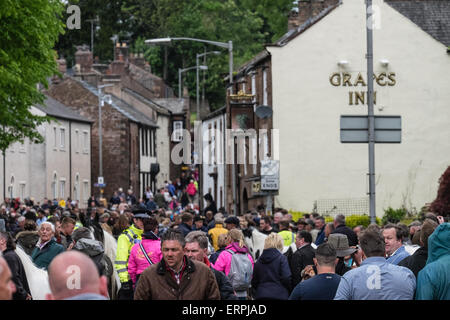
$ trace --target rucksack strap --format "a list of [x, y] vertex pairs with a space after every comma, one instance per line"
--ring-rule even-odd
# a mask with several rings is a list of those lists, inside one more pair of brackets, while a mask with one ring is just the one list
[[225, 250], [233, 255], [237, 253], [230, 249]]
[[142, 242], [140, 242], [139, 245], [145, 257], [150, 264], [151, 265], [153, 265], [153, 263], [146, 252], [143, 246]]

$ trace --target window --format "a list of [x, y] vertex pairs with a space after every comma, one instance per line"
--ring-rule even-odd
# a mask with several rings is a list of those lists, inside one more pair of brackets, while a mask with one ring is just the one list
[[89, 151], [89, 138], [88, 133], [87, 131], [83, 131], [83, 153], [88, 153]]
[[60, 128], [60, 148], [63, 149], [65, 148], [65, 128]]
[[54, 147], [56, 150], [57, 146], [57, 128], [55, 127], [53, 129], [54, 143]]
[[20, 183], [19, 195], [21, 200], [25, 198], [25, 189], [26, 183], [22, 181]]
[[10, 182], [10, 186], [8, 188], [8, 192], [9, 196], [11, 199], [14, 198], [14, 186], [15, 180], [14, 176], [12, 176]]
[[268, 70], [264, 69], [263, 74], [263, 105], [268, 105], [268, 101], [267, 82], [267, 71]]
[[74, 189], [73, 193], [76, 201], [80, 202], [80, 192], [79, 177], [79, 173], [77, 173], [75, 179]]
[[80, 151], [80, 141], [79, 130], [75, 130], [75, 144], [74, 148], [76, 153], [79, 153]]
[[59, 195], [61, 199], [64, 199], [65, 197], [65, 184], [66, 180], [65, 178], [61, 178], [60, 181], [60, 195]]
[[52, 195], [53, 199], [57, 199], [58, 196], [57, 191], [57, 176], [56, 171], [53, 176], [53, 179], [51, 187]]
[[173, 127], [172, 140], [177, 142], [182, 141], [183, 137], [183, 122], [181, 121], [174, 121], [173, 123]]
[[84, 180], [83, 183], [83, 197], [85, 202], [87, 202], [89, 198], [89, 182], [88, 180]]

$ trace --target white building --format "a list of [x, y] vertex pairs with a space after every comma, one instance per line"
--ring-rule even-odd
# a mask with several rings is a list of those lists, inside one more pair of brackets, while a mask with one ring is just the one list
[[[202, 161], [202, 168], [201, 172], [202, 176], [202, 195], [211, 194], [215, 202], [216, 202], [216, 208], [225, 207], [226, 201], [225, 195], [226, 189], [225, 178], [226, 174], [225, 153], [225, 147], [226, 143], [225, 139], [226, 119], [226, 108], [223, 107], [211, 113], [202, 119], [202, 134], [203, 138]], [[206, 202], [204, 199], [203, 207], [206, 207]]]
[[[91, 130], [91, 122], [72, 111], [68, 108], [50, 97], [46, 97], [45, 107], [39, 105], [31, 107], [31, 113], [43, 116], [48, 115], [57, 120], [42, 124], [38, 128], [39, 133], [44, 137], [44, 144], [32, 144], [27, 140], [24, 144], [16, 143], [10, 146], [6, 152], [5, 175], [1, 169], [0, 197], [3, 202], [3, 179], [5, 179], [6, 197], [23, 199], [29, 197], [34, 198], [36, 202], [40, 202], [46, 197], [50, 199], [70, 199], [79, 201], [80, 207], [84, 207], [90, 194], [91, 160], [91, 148], [90, 144]], [[0, 154], [0, 163], [3, 163], [3, 158]]]
[[[280, 130], [280, 189], [275, 205], [299, 211], [311, 211], [316, 203], [319, 213], [350, 211], [355, 214], [368, 213], [368, 144], [344, 144], [340, 142], [340, 116], [346, 114], [367, 115], [366, 13], [365, 0], [343, 0], [292, 30], [273, 45], [267, 47], [272, 59], [273, 127]], [[392, 1], [374, 0], [374, 64], [376, 100], [375, 115], [400, 115], [402, 119], [402, 140], [400, 144], [375, 144], [376, 212], [380, 217], [386, 207], [418, 209], [436, 198], [439, 177], [450, 164], [450, 55], [448, 51], [450, 44], [450, 1]]]

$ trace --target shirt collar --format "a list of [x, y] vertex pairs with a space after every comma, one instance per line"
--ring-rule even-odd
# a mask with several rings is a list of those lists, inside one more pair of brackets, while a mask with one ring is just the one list
[[400, 250], [403, 246], [404, 245], [401, 246], [392, 253], [392, 254], [388, 256], [388, 258], [394, 256], [399, 250], [401, 251], [403, 250]]
[[377, 256], [375, 257], [370, 257], [365, 259], [361, 264], [361, 265], [372, 264], [379, 264], [386, 263], [386, 261], [384, 257]]

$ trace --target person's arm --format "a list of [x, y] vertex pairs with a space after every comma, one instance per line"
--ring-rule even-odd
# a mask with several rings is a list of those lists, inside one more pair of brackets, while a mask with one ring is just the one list
[[151, 287], [151, 282], [144, 272], [143, 272], [140, 277], [138, 282], [136, 288], [134, 295], [134, 300], [152, 300]]
[[208, 269], [208, 279], [207, 290], [205, 298], [205, 300], [219, 300], [221, 299], [218, 285], [216, 279], [212, 270]]
[[301, 280], [302, 263], [302, 259], [301, 255], [297, 254], [293, 254], [292, 258], [291, 267], [292, 287], [295, 287]]
[[420, 271], [418, 275], [416, 291], [415, 300], [434, 300], [435, 296], [436, 289], [433, 284], [433, 280], [430, 276], [429, 269], [425, 267], [425, 268]]
[[126, 235], [125, 234], [121, 234], [118, 239], [117, 246], [117, 250], [116, 259], [114, 263], [114, 266], [118, 274], [121, 283], [124, 283], [129, 281], [129, 276], [127, 268], [128, 258], [128, 250], [129, 242]]
[[294, 289], [288, 299], [289, 300], [301, 300], [301, 284], [298, 284]]
[[137, 245], [134, 245], [131, 251], [130, 256], [128, 262], [128, 273], [134, 285], [136, 283], [137, 267], [136, 259], [136, 255], [138, 248], [135, 246], [140, 246], [136, 244]]
[[12, 277], [12, 280], [16, 287], [16, 291], [15, 296], [20, 300], [26, 300], [28, 296], [28, 294], [24, 288], [23, 284], [20, 277], [19, 276], [19, 262], [17, 259], [13, 259], [10, 255], [5, 255], [4, 257], [10, 269]]
[[218, 259], [217, 257], [216, 263], [213, 264], [212, 267], [217, 270], [223, 272], [227, 275], [225, 272], [227, 263], [226, 255], [229, 255], [230, 253], [224, 251], [220, 253]]
[[280, 280], [284, 287], [290, 292], [291, 292], [292, 288], [292, 276], [290, 268], [288, 262], [287, 258], [284, 256], [283, 255], [281, 261], [280, 276]]
[[344, 277], [346, 276], [343, 276], [340, 282], [335, 295], [334, 300], [352, 300], [351, 287], [351, 283], [348, 282], [347, 278]]

